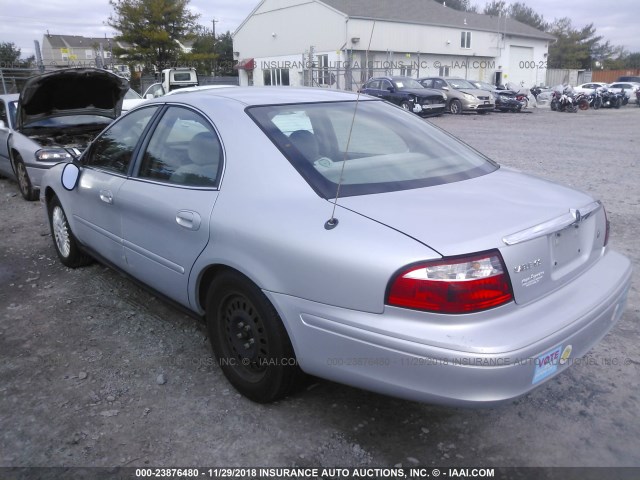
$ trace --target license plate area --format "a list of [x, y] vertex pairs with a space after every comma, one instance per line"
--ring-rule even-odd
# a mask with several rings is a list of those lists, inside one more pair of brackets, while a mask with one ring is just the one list
[[549, 235], [551, 256], [552, 278], [556, 279], [561, 277], [578, 267], [588, 260], [592, 249], [594, 240], [593, 233], [595, 226], [595, 218], [590, 218], [586, 220], [572, 225]]

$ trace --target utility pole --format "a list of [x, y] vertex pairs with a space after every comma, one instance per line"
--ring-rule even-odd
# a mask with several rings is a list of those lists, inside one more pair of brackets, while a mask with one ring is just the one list
[[[215, 56], [216, 34], [215, 33], [215, 24], [219, 21], [215, 19], [212, 19], [212, 37], [213, 35], [212, 41], [213, 41], [212, 45], [212, 50], [214, 55]], [[216, 61], [215, 57], [214, 58], [212, 66], [212, 75], [215, 76], [216, 65]]]

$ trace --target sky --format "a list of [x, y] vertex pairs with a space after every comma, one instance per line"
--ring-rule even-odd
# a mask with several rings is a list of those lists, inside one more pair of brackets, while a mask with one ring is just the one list
[[[90, 37], [112, 37], [117, 33], [105, 24], [113, 9], [108, 0], [30, 0], [23, 1], [9, 0], [0, 0], [0, 42], [13, 42], [21, 51], [23, 59], [34, 54], [34, 40], [41, 42], [47, 31], [52, 34], [75, 35]], [[640, 25], [638, 21], [638, 0], [620, 0], [610, 4], [601, 0], [566, 0], [562, 2], [555, 0], [521, 0], [548, 21], [552, 21], [557, 18], [570, 17], [574, 28], [580, 28], [590, 23], [594, 23], [598, 35], [602, 36], [614, 46], [622, 45], [630, 52], [640, 52]], [[189, 5], [194, 13], [200, 14], [199, 23], [211, 29], [213, 19], [217, 20], [216, 33], [233, 32], [258, 4], [260, 0], [191, 0]], [[472, 0], [481, 11], [487, 1], [483, 0]]]

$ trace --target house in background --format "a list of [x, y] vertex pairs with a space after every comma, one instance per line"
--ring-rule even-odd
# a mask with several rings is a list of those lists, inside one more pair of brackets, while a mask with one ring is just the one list
[[555, 37], [527, 25], [507, 18], [458, 11], [429, 0], [262, 0], [234, 33], [233, 41], [241, 85], [278, 85], [317, 86], [350, 90], [356, 90], [370, 77], [380, 75], [407, 75], [415, 78], [435, 75], [455, 76], [497, 84], [510, 83], [531, 86], [545, 83], [548, 47]]
[[60, 67], [65, 66], [82, 66], [87, 67], [99, 65], [97, 58], [102, 54], [103, 65], [107, 65], [112, 63], [112, 50], [117, 47], [125, 49], [129, 47], [129, 43], [119, 42], [111, 38], [88, 37], [68, 35], [58, 35], [46, 33], [43, 37], [41, 50], [43, 63], [45, 67], [56, 66]]

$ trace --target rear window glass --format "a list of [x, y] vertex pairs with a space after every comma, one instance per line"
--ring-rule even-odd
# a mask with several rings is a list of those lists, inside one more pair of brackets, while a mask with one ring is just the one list
[[335, 197], [338, 184], [342, 178], [340, 196], [349, 196], [418, 188], [460, 181], [489, 173], [499, 168], [496, 164], [448, 134], [410, 114], [380, 101], [361, 101], [356, 108], [356, 102], [342, 102], [262, 106], [250, 107], [247, 112], [317, 193], [327, 199]]

